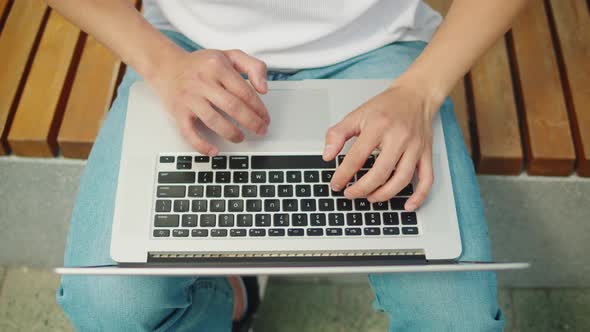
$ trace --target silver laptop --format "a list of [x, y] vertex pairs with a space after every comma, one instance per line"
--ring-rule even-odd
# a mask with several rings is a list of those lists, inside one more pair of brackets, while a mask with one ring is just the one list
[[[404, 202], [413, 191], [414, 181], [389, 201], [371, 204], [366, 199], [348, 200], [340, 193], [331, 191], [328, 185], [332, 174], [350, 146], [350, 141], [336, 161], [326, 162], [321, 159], [326, 129], [388, 85], [387, 80], [308, 80], [292, 82], [269, 82], [269, 93], [261, 96], [273, 119], [266, 137], [247, 135], [244, 142], [237, 144], [225, 141], [206, 128], [200, 127], [200, 132], [221, 149], [217, 157], [198, 155], [181, 137], [175, 123], [148, 85], [140, 81], [131, 87], [122, 151], [110, 251], [116, 266], [58, 268], [60, 273], [180, 275], [268, 274], [305, 274], [442, 271], [524, 268], [528, 264], [483, 262], [457, 263], [462, 248], [441, 120], [439, 115], [434, 120], [434, 157], [435, 181], [427, 201], [415, 212], [403, 211]], [[372, 156], [355, 177], [359, 177], [370, 168], [376, 156]]]

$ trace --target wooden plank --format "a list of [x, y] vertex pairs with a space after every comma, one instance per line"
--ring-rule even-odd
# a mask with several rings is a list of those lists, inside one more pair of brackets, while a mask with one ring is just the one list
[[0, 38], [0, 50], [11, 50], [7, 52], [0, 52], [0, 154], [5, 154], [8, 150], [6, 143], [6, 138], [13, 119], [15, 109], [21, 94], [30, 66], [43, 25], [47, 7], [43, 0], [32, 0], [30, 1], [16, 1], [12, 5]]
[[71, 158], [87, 158], [99, 130], [103, 118], [110, 106], [121, 63], [119, 59], [95, 39], [89, 36], [86, 41], [74, 81], [58, 137], [58, 142], [63, 156]]
[[545, 8], [543, 1], [535, 1], [528, 8], [517, 20], [513, 28], [513, 45], [520, 86], [520, 93], [519, 97], [521, 102], [525, 140], [525, 151], [527, 158], [527, 173], [534, 175], [543, 175], [564, 176], [570, 174], [574, 169], [575, 155], [570, 127], [559, 71]]
[[572, 130], [577, 158], [577, 173], [581, 176], [590, 176], [590, 16], [586, 2], [582, 0], [551, 0], [550, 3], [564, 66], [566, 79], [566, 98], [572, 122]]
[[15, 154], [26, 156], [48, 157], [54, 155], [57, 150], [57, 131], [71, 82], [71, 78], [75, 61], [76, 46], [80, 38], [80, 30], [71, 24], [64, 18], [56, 12], [52, 10], [40, 43], [38, 51], [31, 68], [31, 71], [8, 136], [8, 142]]
[[10, 8], [11, 2], [10, 0], [0, 0], [0, 33], [1, 33], [3, 29], [4, 23], [6, 19]]

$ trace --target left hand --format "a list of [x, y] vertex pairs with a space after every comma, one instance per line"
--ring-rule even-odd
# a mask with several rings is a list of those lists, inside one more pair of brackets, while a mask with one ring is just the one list
[[[443, 101], [434, 101], [418, 88], [394, 83], [388, 89], [366, 102], [328, 130], [326, 137], [326, 144], [323, 156], [324, 160], [332, 160], [338, 155], [347, 140], [355, 136], [358, 137], [332, 177], [331, 186], [333, 190], [338, 191], [345, 189], [344, 194], [349, 199], [366, 197], [371, 202], [385, 201], [394, 196], [410, 183], [416, 169], [419, 180], [413, 194], [405, 204], [405, 210], [413, 211], [424, 202], [433, 182], [432, 149], [432, 124], [434, 115]], [[355, 183], [346, 188], [347, 185], [375, 149], [381, 151], [373, 167]]]

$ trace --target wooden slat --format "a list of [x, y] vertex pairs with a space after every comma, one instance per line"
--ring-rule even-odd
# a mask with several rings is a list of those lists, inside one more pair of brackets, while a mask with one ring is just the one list
[[3, 29], [4, 23], [9, 11], [11, 2], [10, 0], [0, 0], [0, 34]]
[[559, 41], [561, 53], [565, 70], [567, 86], [566, 93], [570, 114], [577, 157], [577, 173], [582, 176], [590, 176], [590, 14], [585, 0], [551, 0], [550, 4]]
[[15, 108], [17, 103], [30, 66], [30, 57], [34, 51], [38, 33], [42, 27], [47, 8], [45, 2], [41, 0], [32, 0], [28, 1], [15, 1], [11, 7], [0, 38], [0, 74], [0, 154], [5, 154], [8, 150], [6, 139], [13, 117]]
[[477, 166], [478, 172], [486, 174], [518, 174], [522, 171], [523, 156], [520, 132], [507, 49], [504, 39], [500, 39], [476, 64], [471, 71], [475, 123], [477, 128]]
[[89, 36], [86, 41], [74, 81], [58, 137], [58, 142], [63, 156], [71, 158], [87, 158], [97, 134], [104, 116], [110, 106], [121, 61], [95, 39]]
[[30, 74], [8, 136], [8, 142], [15, 154], [27, 156], [49, 157], [55, 154], [57, 149], [57, 132], [69, 84], [71, 84], [72, 61], [75, 57], [76, 46], [80, 36], [80, 30], [71, 24], [64, 18], [56, 12], [52, 10], [40, 43], [38, 51], [31, 68]]
[[525, 150], [527, 158], [527, 173], [534, 175], [545, 175], [562, 176], [570, 174], [574, 170], [575, 155], [569, 121], [558, 68], [545, 9], [543, 1], [535, 1], [517, 20], [513, 28], [513, 45], [518, 72], [525, 141]]

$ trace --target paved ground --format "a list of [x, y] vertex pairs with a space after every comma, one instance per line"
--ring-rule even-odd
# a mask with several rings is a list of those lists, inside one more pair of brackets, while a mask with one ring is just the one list
[[[384, 314], [373, 311], [371, 305], [373, 295], [367, 284], [356, 279], [352, 282], [311, 278], [306, 281], [289, 279], [270, 279], [255, 331], [259, 332], [322, 331], [332, 332], [349, 331], [386, 331], [387, 318]], [[72, 327], [55, 303], [55, 291], [59, 277], [44, 269], [16, 268], [0, 268], [0, 331], [6, 332], [17, 331], [73, 331]], [[590, 289], [543, 289], [505, 288], [500, 290], [500, 301], [508, 321], [506, 331], [590, 331]]]

